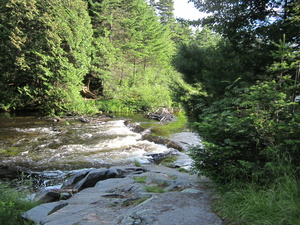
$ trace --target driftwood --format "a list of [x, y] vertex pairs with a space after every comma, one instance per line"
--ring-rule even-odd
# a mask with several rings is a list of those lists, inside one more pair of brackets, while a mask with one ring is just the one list
[[151, 119], [157, 120], [161, 122], [168, 122], [173, 120], [174, 119], [173, 110], [174, 109], [161, 108], [152, 113], [148, 113], [147, 116]]
[[81, 93], [84, 97], [92, 99], [96, 99], [98, 98], [96, 94], [92, 93], [89, 88], [89, 86], [83, 86], [82, 89]]

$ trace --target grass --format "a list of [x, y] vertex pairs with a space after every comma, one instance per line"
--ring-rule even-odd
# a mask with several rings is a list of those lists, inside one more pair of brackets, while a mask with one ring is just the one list
[[178, 156], [177, 155], [173, 155], [171, 156], [166, 158], [162, 160], [160, 164], [161, 164], [168, 167], [172, 167], [175, 165], [173, 165], [176, 161], [178, 158]]
[[122, 203], [122, 206], [125, 207], [138, 205], [147, 200], [149, 197], [142, 197], [144, 198], [132, 199], [128, 199]]
[[179, 172], [185, 173], [189, 173], [190, 171], [184, 168], [181, 167], [177, 169]]
[[183, 131], [186, 127], [187, 122], [187, 118], [183, 112], [181, 112], [177, 114], [177, 120], [166, 124], [157, 126], [152, 128], [151, 130], [153, 135], [160, 136], [168, 137], [169, 135]]
[[139, 183], [146, 183], [147, 176], [137, 176], [132, 178], [137, 181]]
[[159, 186], [146, 186], [145, 188], [147, 192], [158, 193], [164, 193], [165, 192], [163, 187]]
[[24, 199], [25, 197], [25, 193], [21, 193], [16, 191], [17, 190], [12, 189], [5, 185], [1, 184], [0, 185], [0, 224], [11, 225], [23, 225], [34, 224], [21, 218], [21, 214], [37, 205], [37, 203], [34, 203]]
[[134, 163], [136, 167], [141, 167], [141, 163], [139, 161], [135, 160], [134, 159]]
[[220, 193], [220, 198], [215, 199], [213, 202], [213, 207], [220, 217], [224, 219], [227, 223], [225, 224], [236, 225], [300, 225], [300, 184], [295, 177], [287, 176], [279, 179], [267, 188], [262, 188], [255, 185], [241, 186], [231, 190]]

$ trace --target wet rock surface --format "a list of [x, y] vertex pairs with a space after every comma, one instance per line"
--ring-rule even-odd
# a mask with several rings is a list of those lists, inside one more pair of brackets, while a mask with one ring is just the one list
[[[25, 213], [24, 217], [35, 222], [37, 224], [53, 225], [62, 224], [66, 225], [77, 224], [87, 225], [91, 224], [128, 225], [138, 224], [143, 225], [172, 225], [176, 224], [185, 225], [217, 225], [221, 224], [221, 220], [211, 211], [210, 203], [211, 199], [211, 194], [207, 186], [208, 180], [186, 173], [182, 173], [174, 169], [161, 166], [148, 165], [141, 167], [135, 167], [121, 166], [109, 168], [105, 173], [113, 175], [103, 180], [97, 181], [94, 186], [85, 188], [78, 192], [73, 194], [69, 199], [39, 205]], [[83, 176], [80, 174], [69, 179], [71, 183], [65, 182], [70, 186], [78, 184], [88, 177], [89, 172]], [[103, 175], [105, 169], [98, 169], [98, 172]], [[96, 177], [96, 169], [91, 174]]]

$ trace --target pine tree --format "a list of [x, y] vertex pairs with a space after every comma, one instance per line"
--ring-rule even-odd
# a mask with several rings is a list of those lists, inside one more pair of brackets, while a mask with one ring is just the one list
[[[36, 109], [44, 111], [48, 113], [62, 111], [71, 110], [75, 111], [79, 109], [78, 104], [82, 104], [81, 100], [80, 91], [82, 87], [82, 81], [89, 68], [90, 62], [90, 46], [92, 31], [89, 18], [86, 11], [87, 5], [81, 0], [72, 1], [68, 0], [29, 0], [25, 1], [19, 0], [6, 0], [6, 2], [1, 2], [1, 11], [5, 13], [1, 17], [0, 24], [5, 28], [1, 36], [1, 68], [5, 72], [1, 74], [2, 82], [2, 86], [6, 86], [7, 90], [2, 87], [1, 91], [6, 91], [7, 97], [2, 103], [2, 105], [10, 105], [10, 108], [19, 109], [23, 107]], [[4, 59], [9, 57], [9, 61]]]
[[171, 24], [175, 22], [174, 13], [174, 1], [172, 0], [159, 0], [159, 1], [156, 5], [157, 10], [159, 10], [160, 20], [162, 24]]

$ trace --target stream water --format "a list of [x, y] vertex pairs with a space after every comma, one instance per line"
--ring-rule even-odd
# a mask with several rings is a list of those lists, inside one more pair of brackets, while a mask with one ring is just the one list
[[[96, 168], [104, 166], [113, 165], [132, 164], [136, 161], [142, 164], [147, 163], [153, 163], [153, 154], [178, 154], [178, 162], [185, 166], [189, 166], [191, 161], [186, 153], [180, 153], [174, 149], [142, 139], [142, 134], [134, 132], [129, 127], [125, 125], [125, 121], [129, 120], [133, 123], [138, 123], [148, 127], [155, 126], [157, 122], [142, 117], [137, 115], [133, 116], [117, 116], [108, 120], [98, 117], [88, 118], [90, 122], [86, 123], [82, 122], [80, 118], [71, 118], [61, 119], [58, 123], [55, 118], [48, 119], [35, 116], [18, 116], [7, 114], [0, 114], [0, 166], [8, 166], [21, 167], [37, 173], [43, 173], [43, 176], [54, 177], [63, 177], [71, 171], [89, 168]], [[194, 145], [199, 144], [199, 139], [197, 135], [188, 131], [172, 135], [170, 139], [181, 143], [184, 148], [188, 148], [189, 145]]]

